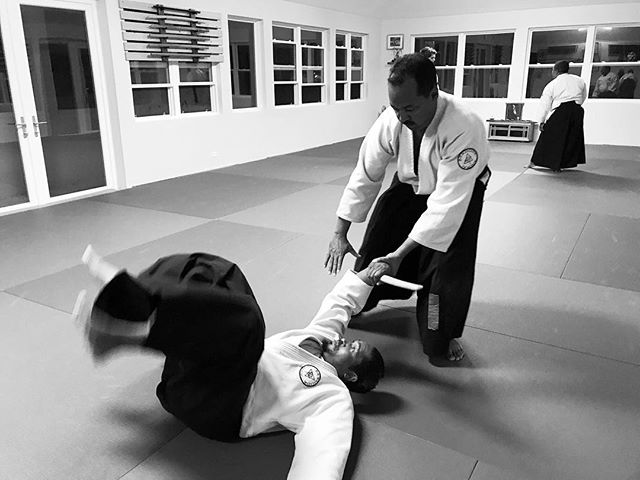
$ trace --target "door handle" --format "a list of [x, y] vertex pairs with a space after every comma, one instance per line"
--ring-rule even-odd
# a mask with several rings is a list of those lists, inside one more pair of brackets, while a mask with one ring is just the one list
[[24, 116], [20, 116], [20, 123], [12, 122], [8, 123], [15, 126], [17, 130], [22, 129], [22, 133], [24, 138], [28, 137], [27, 125], [24, 120]]
[[37, 119], [35, 115], [33, 117], [32, 115], [32, 120], [35, 136], [38, 137], [40, 132], [39, 130], [39, 126], [43, 124], [47, 124], [47, 122], [45, 121], [37, 121]]

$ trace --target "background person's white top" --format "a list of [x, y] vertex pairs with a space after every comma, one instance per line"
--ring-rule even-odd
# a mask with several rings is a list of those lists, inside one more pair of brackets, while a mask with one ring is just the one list
[[542, 123], [546, 121], [550, 113], [563, 103], [574, 101], [581, 106], [587, 97], [587, 89], [586, 84], [581, 77], [568, 73], [564, 73], [559, 75], [545, 86], [540, 101], [540, 106], [538, 118], [538, 122]]

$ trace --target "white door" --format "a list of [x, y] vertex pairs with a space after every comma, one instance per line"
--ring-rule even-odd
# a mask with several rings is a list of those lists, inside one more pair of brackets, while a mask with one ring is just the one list
[[104, 129], [104, 112], [96, 60], [97, 51], [93, 2], [56, 0], [2, 0], [0, 8], [0, 29], [4, 60], [0, 64], [0, 179], [0, 213], [20, 206], [44, 204], [84, 195], [88, 192], [100, 191], [111, 185], [111, 174], [104, 161], [108, 159]]

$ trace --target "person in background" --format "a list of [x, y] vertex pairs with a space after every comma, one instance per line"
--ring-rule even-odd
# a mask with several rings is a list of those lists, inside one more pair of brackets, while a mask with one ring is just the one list
[[429, 59], [431, 61], [435, 64], [436, 61], [436, 57], [438, 52], [433, 48], [429, 46], [426, 46], [420, 50], [420, 53], [422, 53], [426, 55]]
[[[424, 286], [418, 293], [416, 316], [425, 353], [459, 361], [464, 357], [464, 351], [459, 339], [462, 335], [470, 303], [474, 277], [478, 233], [485, 189], [491, 173], [488, 167], [490, 153], [483, 120], [453, 96], [438, 90], [435, 66], [426, 53], [420, 52], [402, 56], [391, 67], [387, 82], [390, 105], [376, 120], [362, 143], [357, 164], [344, 191], [337, 210], [337, 222], [323, 265], [333, 275], [341, 269], [346, 253], [356, 255], [355, 271], [360, 271], [373, 261], [383, 261], [391, 266], [390, 275]], [[359, 254], [355, 250], [346, 237], [352, 222], [364, 222], [381, 188], [388, 165], [394, 161], [398, 163], [390, 186], [380, 197], [370, 218]], [[387, 285], [375, 286], [363, 311], [374, 308], [381, 299], [408, 298], [411, 292]]]
[[158, 351], [165, 355], [165, 363], [156, 393], [163, 407], [197, 433], [207, 438], [223, 441], [233, 441], [269, 432], [287, 429], [295, 433], [295, 449], [288, 480], [341, 480], [350, 449], [354, 412], [350, 391], [365, 393], [373, 389], [384, 374], [384, 363], [378, 350], [363, 340], [345, 341], [344, 333], [351, 317], [362, 308], [373, 286], [388, 269], [385, 263], [375, 263], [358, 273], [348, 272], [325, 298], [317, 314], [307, 326], [264, 338], [265, 328], [263, 317], [245, 277], [236, 265], [218, 256], [201, 253], [174, 255], [163, 258], [136, 277], [104, 260], [89, 245], [82, 260], [103, 287], [91, 305], [81, 292], [73, 315], [82, 322], [86, 339], [94, 358], [102, 359], [126, 347]]
[[557, 172], [564, 168], [570, 168], [586, 163], [583, 127], [584, 110], [582, 106], [587, 96], [587, 89], [586, 84], [582, 78], [568, 73], [569, 65], [568, 61], [558, 61], [554, 66], [552, 72], [553, 80], [546, 85], [540, 99], [539, 115], [540, 135], [536, 144], [529, 167], [539, 166], [548, 168]]
[[637, 85], [637, 79], [634, 73], [633, 69], [629, 69], [620, 79], [620, 82], [618, 88], [618, 94], [619, 98], [625, 98], [630, 99], [634, 98], [635, 94], [635, 90]]
[[596, 81], [592, 97], [597, 98], [614, 98], [617, 96], [616, 92], [618, 85], [618, 76], [613, 72], [609, 66], [603, 66], [600, 70], [600, 77]]

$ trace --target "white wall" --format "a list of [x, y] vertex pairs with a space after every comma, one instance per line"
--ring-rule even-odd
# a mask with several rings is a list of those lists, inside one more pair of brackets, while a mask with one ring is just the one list
[[[536, 99], [524, 99], [524, 92], [528, 60], [529, 29], [545, 27], [567, 27], [597, 24], [623, 24], [631, 22], [640, 23], [640, 2], [631, 3], [544, 9], [537, 9], [470, 15], [428, 17], [382, 21], [379, 48], [383, 51], [386, 34], [405, 34], [404, 54], [413, 51], [413, 37], [418, 36], [501, 30], [515, 30], [512, 66], [509, 84], [510, 97], [506, 99], [465, 99], [483, 118], [504, 118], [505, 102], [524, 102], [523, 119], [534, 119], [538, 104]], [[640, 137], [638, 127], [640, 116], [640, 101], [610, 99], [612, 100], [585, 101], [585, 141], [591, 144], [608, 144], [640, 146]], [[385, 64], [387, 57], [378, 64], [379, 75], [384, 76], [388, 68]], [[383, 91], [378, 102], [387, 103], [386, 95]]]
[[[380, 61], [380, 20], [275, 0], [228, 0], [213, 2], [206, 0], [171, 0], [170, 6], [222, 13], [225, 45], [225, 63], [220, 65], [218, 79], [218, 114], [196, 114], [189, 116], [136, 118], [134, 114], [128, 66], [124, 56], [117, 0], [106, 0], [99, 8], [102, 48], [106, 53], [106, 62], [110, 123], [114, 140], [121, 149], [115, 148], [116, 162], [119, 171], [118, 188], [127, 187], [250, 161], [353, 138], [364, 135], [377, 115], [384, 82], [372, 72]], [[304, 26], [328, 29], [328, 45], [332, 45], [336, 29], [368, 35], [365, 54], [366, 98], [360, 101], [309, 105], [274, 107], [272, 86], [265, 80], [273, 78], [271, 54], [271, 22], [282, 22]], [[250, 110], [232, 110], [227, 31], [229, 16], [260, 19], [263, 35], [257, 35], [257, 67], [259, 108]], [[329, 48], [327, 75], [330, 92], [333, 75], [330, 67], [335, 63], [333, 51]]]

